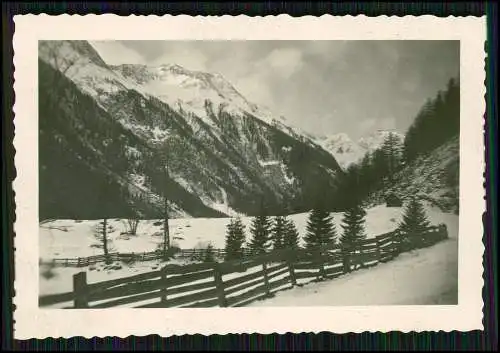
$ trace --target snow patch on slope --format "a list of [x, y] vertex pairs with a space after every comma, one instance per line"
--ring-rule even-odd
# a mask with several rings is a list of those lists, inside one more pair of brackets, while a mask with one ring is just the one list
[[142, 88], [144, 92], [157, 97], [169, 105], [182, 111], [195, 114], [209, 124], [214, 124], [209, 118], [205, 102], [209, 101], [213, 104], [215, 111], [222, 110], [232, 115], [239, 116], [251, 114], [271, 125], [273, 114], [266, 108], [260, 107], [248, 101], [219, 73], [209, 73], [189, 70], [176, 64], [165, 64], [158, 66], [132, 65], [121, 65], [112, 67], [113, 71], [118, 73]]

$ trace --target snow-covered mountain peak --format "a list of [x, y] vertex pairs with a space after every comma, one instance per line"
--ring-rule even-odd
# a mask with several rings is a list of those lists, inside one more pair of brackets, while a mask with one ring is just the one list
[[365, 153], [364, 149], [355, 142], [345, 133], [339, 133], [331, 135], [324, 135], [317, 139], [319, 145], [332, 154], [343, 169], [345, 169], [351, 164], [357, 161], [362, 158]]
[[388, 130], [380, 129], [375, 131], [367, 136], [363, 137], [358, 140], [358, 144], [362, 147], [367, 150], [372, 151], [376, 149], [381, 146], [385, 139], [391, 134], [395, 135], [398, 139], [402, 140], [404, 139], [404, 135], [394, 130]]
[[140, 84], [147, 84], [153, 81], [160, 81], [163, 85], [168, 85], [172, 84], [179, 85], [184, 88], [197, 88], [200, 90], [214, 90], [223, 95], [237, 97], [244, 99], [230, 83], [219, 73], [212, 73], [187, 69], [177, 64], [168, 63], [156, 66], [152, 66], [137, 64], [126, 64], [111, 66], [113, 70], [118, 72], [125, 77], [133, 80]]
[[217, 113], [223, 111], [235, 116], [242, 116], [246, 114], [250, 114], [271, 125], [276, 120], [284, 121], [283, 117], [277, 118], [268, 108], [259, 106], [247, 100], [222, 74], [191, 70], [185, 68], [177, 64], [167, 63], [156, 66], [138, 65], [122, 65], [112, 66], [113, 71], [139, 86], [143, 92], [155, 96], [176, 109], [181, 109], [186, 112], [192, 113], [203, 119], [208, 123], [212, 122], [208, 119], [207, 100], [211, 103], [213, 111]]
[[214, 73], [192, 70], [186, 68], [176, 63], [162, 63], [158, 65], [130, 64], [107, 65], [88, 41], [46, 41], [40, 43], [39, 56], [42, 60], [48, 63], [76, 83], [89, 94], [97, 99], [98, 104], [106, 106], [110, 97], [119, 92], [132, 89], [147, 97], [156, 97], [182, 114], [193, 114], [209, 125], [215, 126], [211, 116], [226, 113], [234, 118], [250, 115], [268, 124], [295, 135], [303, 135], [300, 130], [290, 126], [283, 117], [267, 108], [249, 101], [220, 73]]
[[[41, 120], [45, 123], [47, 151], [61, 151], [61, 157], [53, 161], [47, 154], [44, 158], [45, 165], [52, 165], [54, 173], [61, 168], [57, 165], [80, 156], [80, 168], [89, 176], [88, 188], [92, 189], [105, 178], [118, 188], [125, 186], [128, 192], [116, 192], [117, 201], [125, 210], [133, 206], [145, 214], [156, 214], [164, 184], [157, 176], [163, 173], [163, 160], [168, 159], [172, 212], [182, 211], [191, 216], [217, 216], [235, 211], [252, 214], [257, 212], [258, 204], [252, 200], [262, 199], [273, 209], [280, 209], [285, 199], [292, 207], [303, 208], [313, 203], [313, 194], [318, 190], [333, 191], [334, 180], [339, 169], [338, 163], [298, 129], [284, 122], [282, 117], [249, 101], [227, 80], [220, 74], [188, 70], [177, 64], [143, 65], [108, 65], [98, 56], [78, 54], [83, 50], [71, 42], [58, 46], [54, 56], [57, 62], [69, 57], [69, 64], [76, 58], [79, 63], [67, 71], [59, 65], [52, 65], [51, 56], [40, 53], [40, 66], [41, 100], [55, 103], [45, 105]], [[84, 213], [97, 208], [82, 206], [79, 212]], [[68, 138], [62, 141], [59, 137], [69, 132]], [[50, 172], [49, 180], [59, 180]], [[57, 85], [50, 82], [55, 77]], [[81, 189], [75, 184], [71, 188]]]
[[390, 130], [383, 130], [379, 129], [368, 135], [360, 138], [358, 141], [354, 141], [345, 133], [338, 133], [330, 135], [323, 135], [316, 137], [317, 143], [334, 156], [342, 168], [344, 169], [348, 168], [351, 164], [359, 162], [368, 152], [372, 152], [379, 148], [390, 134], [395, 134], [396, 137], [402, 141], [404, 139], [404, 135], [396, 131]]
[[337, 134], [329, 135], [324, 135], [320, 137], [326, 144], [352, 144], [354, 143], [349, 136], [345, 133], [335, 133]]

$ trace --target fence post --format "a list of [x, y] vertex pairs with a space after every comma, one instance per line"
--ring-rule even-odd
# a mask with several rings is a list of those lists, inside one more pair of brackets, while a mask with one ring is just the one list
[[346, 249], [344, 249], [342, 253], [343, 268], [343, 272], [346, 273], [347, 273], [351, 272], [350, 257], [350, 251]]
[[161, 278], [162, 286], [160, 290], [160, 302], [162, 307], [166, 307], [167, 301], [167, 274], [166, 267], [163, 267], [161, 270]]
[[227, 307], [227, 301], [225, 296], [225, 292], [224, 285], [222, 278], [222, 273], [217, 262], [215, 262], [213, 266], [214, 275], [214, 279], [216, 287], [218, 298], [219, 306], [222, 307]]
[[409, 249], [409, 245], [411, 242], [412, 237], [408, 234], [404, 234], [401, 230], [396, 230], [395, 237], [397, 245], [395, 251], [394, 248], [391, 254], [391, 259], [393, 259], [403, 252], [408, 251]]
[[266, 297], [269, 297], [270, 295], [270, 290], [268, 274], [267, 267], [267, 263], [264, 261], [262, 265], [263, 271], [264, 280], [265, 292]]
[[327, 279], [327, 277], [325, 267], [325, 262], [326, 256], [324, 253], [324, 249], [322, 248], [320, 248], [319, 254], [320, 264], [319, 273], [322, 278], [323, 279]]
[[297, 284], [294, 267], [294, 264], [295, 256], [294, 252], [290, 252], [290, 254], [287, 259], [288, 263], [289, 274], [291, 283], [292, 286], [296, 286]]
[[75, 296], [74, 299], [74, 308], [88, 308], [87, 289], [86, 272], [80, 272], [73, 275], [73, 291]]
[[380, 263], [381, 261], [381, 249], [379, 241], [379, 238], [377, 237], [375, 238], [376, 242], [376, 249], [377, 263]]
[[439, 227], [441, 234], [441, 236], [443, 240], [448, 238], [449, 237], [446, 224], [440, 224]]

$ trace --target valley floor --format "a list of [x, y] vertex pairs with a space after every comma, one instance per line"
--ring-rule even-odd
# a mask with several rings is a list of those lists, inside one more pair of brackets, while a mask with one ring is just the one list
[[[103, 250], [93, 247], [97, 242], [94, 236], [94, 228], [102, 220], [71, 220], [59, 219], [41, 223], [39, 227], [40, 246], [39, 251], [41, 259], [66, 258], [84, 257], [103, 254]], [[210, 241], [214, 248], [225, 248], [226, 227], [230, 222], [230, 218], [185, 218], [183, 219], [170, 219], [169, 224], [171, 243], [183, 249], [189, 249], [206, 246]], [[163, 220], [141, 220], [136, 236], [120, 234], [127, 230], [127, 221], [123, 219], [111, 219], [107, 222], [113, 229], [109, 234], [111, 252], [134, 253], [154, 251], [162, 241], [163, 233]], [[377, 206], [367, 210], [366, 223], [366, 231], [367, 237], [373, 237], [394, 230], [401, 218], [402, 208], [390, 208], [383, 206]], [[308, 213], [292, 214], [288, 217], [295, 223], [301, 237], [306, 233]], [[341, 232], [341, 221], [344, 213], [332, 213], [337, 233]], [[242, 217], [242, 221], [245, 226], [245, 232], [248, 241], [250, 236], [249, 232], [251, 217]]]
[[274, 298], [255, 302], [248, 306], [260, 307], [301, 306], [352, 306], [375, 305], [436, 305], [457, 304], [458, 286], [457, 287], [458, 267], [457, 244], [456, 239], [449, 239], [430, 248], [418, 250], [410, 253], [402, 254], [393, 261], [375, 266], [369, 269], [359, 270], [336, 279], [319, 283], [313, 283], [278, 293]]
[[[252, 306], [288, 306], [339, 305], [453, 304], [457, 298], [458, 244], [458, 216], [441, 212], [435, 208], [427, 207], [427, 213], [432, 224], [446, 223], [450, 239], [429, 248], [403, 254], [391, 262], [378, 265], [369, 269], [360, 270], [333, 280], [306, 285], [277, 293], [276, 297], [253, 303]], [[40, 225], [40, 259], [73, 257], [93, 255], [97, 251], [90, 247], [93, 238], [91, 229], [98, 221], [55, 220]], [[119, 262], [111, 266], [102, 264], [81, 268], [52, 267], [45, 265], [40, 266], [39, 295], [72, 291], [72, 274], [83, 271], [87, 272], [88, 282], [92, 283], [125, 277], [158, 269], [165, 264], [159, 261], [148, 261], [127, 265]], [[210, 241], [217, 247], [224, 248], [225, 227], [230, 219], [181, 219], [172, 221], [172, 228], [177, 237], [185, 239], [181, 243], [183, 248], [194, 247], [202, 241]], [[154, 221], [143, 221], [139, 235], [135, 237], [125, 238], [120, 235], [119, 227], [124, 227], [124, 221], [115, 220], [113, 224], [117, 229], [114, 240], [117, 252], [137, 252], [155, 250], [158, 229]], [[367, 234], [371, 237], [394, 230], [402, 214], [402, 209], [378, 206], [368, 210], [366, 224]], [[301, 236], [305, 233], [307, 214], [290, 215], [296, 223]], [[342, 214], [333, 214], [339, 232]], [[243, 218], [244, 223], [248, 225], [251, 218]], [[172, 260], [176, 263], [183, 264], [181, 260]]]

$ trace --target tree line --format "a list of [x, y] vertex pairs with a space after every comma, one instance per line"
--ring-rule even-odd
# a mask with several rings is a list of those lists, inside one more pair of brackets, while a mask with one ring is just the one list
[[408, 163], [440, 146], [452, 137], [460, 133], [460, 84], [459, 80], [453, 78], [449, 80], [445, 90], [439, 91], [435, 97], [427, 101], [416, 116], [413, 123], [406, 132], [404, 144], [404, 155], [405, 159]]
[[[367, 237], [365, 226], [366, 211], [360, 203], [351, 206], [344, 214], [341, 223], [341, 234], [337, 234], [337, 229], [331, 213], [322, 207], [316, 207], [310, 211], [307, 222], [306, 231], [303, 237], [304, 246], [300, 246], [300, 235], [293, 221], [286, 216], [269, 216], [264, 213], [253, 218], [250, 227], [250, 239], [246, 241], [246, 228], [239, 216], [232, 218], [227, 226], [225, 243], [225, 261], [243, 259], [245, 247], [251, 250], [252, 254], [263, 254], [273, 250], [306, 248], [311, 250], [340, 243], [343, 254], [351, 254], [357, 251], [359, 243]], [[398, 226], [403, 236], [403, 242], [411, 237], [424, 235], [430, 224], [422, 204], [417, 199], [413, 199], [406, 205], [402, 220]]]
[[445, 90], [439, 91], [433, 99], [429, 99], [421, 109], [408, 129], [403, 140], [396, 133], [389, 133], [385, 138], [381, 146], [372, 152], [367, 152], [360, 162], [350, 165], [344, 173], [340, 175], [337, 185], [338, 194], [337, 198], [344, 207], [349, 207], [365, 199], [373, 192], [394, 184], [398, 172], [417, 158], [430, 152], [458, 134], [460, 122], [460, 88], [459, 81], [452, 78], [448, 83]]
[[344, 173], [339, 176], [337, 187], [339, 191], [338, 197], [344, 207], [350, 208], [364, 200], [368, 195], [375, 191], [383, 188], [394, 183], [396, 173], [404, 167], [405, 163], [403, 152], [403, 142], [399, 135], [391, 132], [386, 137], [380, 147], [372, 152], [368, 152], [359, 163], [350, 165]]

